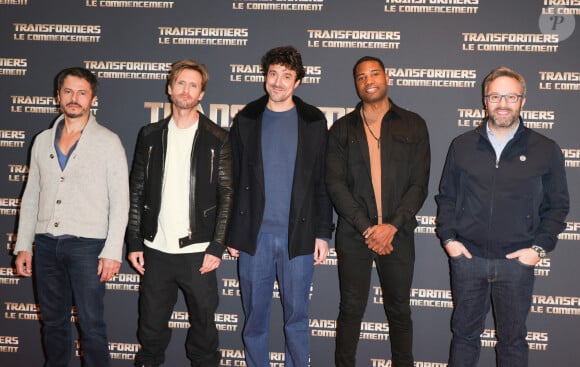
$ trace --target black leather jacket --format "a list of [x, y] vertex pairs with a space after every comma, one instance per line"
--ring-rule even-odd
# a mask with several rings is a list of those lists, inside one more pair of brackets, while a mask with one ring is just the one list
[[[211, 242], [205, 252], [221, 258], [225, 248], [227, 232], [231, 215], [232, 199], [232, 172], [231, 149], [228, 132], [219, 127], [200, 113], [197, 131], [192, 148], [190, 191], [190, 243]], [[156, 123], [145, 126], [139, 132], [130, 178], [130, 198], [131, 202], [126, 240], [129, 252], [142, 251], [145, 239], [151, 241], [155, 238], [157, 231], [163, 181], [169, 117]]]

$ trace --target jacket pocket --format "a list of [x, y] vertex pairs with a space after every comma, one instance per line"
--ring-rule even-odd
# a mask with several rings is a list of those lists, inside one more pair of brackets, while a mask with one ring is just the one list
[[202, 213], [202, 214], [204, 218], [208, 218], [211, 215], [213, 215], [213, 211], [214, 213], [217, 207], [216, 205], [213, 206], [203, 210]]
[[418, 142], [418, 138], [416, 136], [401, 134], [394, 134], [392, 138], [392, 147], [391, 151], [393, 159], [399, 161], [406, 161], [412, 156], [412, 152], [415, 146]]

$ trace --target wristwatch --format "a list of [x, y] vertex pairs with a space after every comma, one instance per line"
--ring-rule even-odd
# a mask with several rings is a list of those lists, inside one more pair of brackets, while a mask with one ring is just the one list
[[537, 255], [542, 259], [546, 257], [546, 252], [542, 247], [535, 245], [534, 245], [530, 247], [535, 251], [536, 251]]

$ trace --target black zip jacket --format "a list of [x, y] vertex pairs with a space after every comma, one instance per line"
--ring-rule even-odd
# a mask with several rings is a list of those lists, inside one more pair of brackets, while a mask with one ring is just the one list
[[513, 139], [507, 143], [498, 161], [487, 135], [485, 122], [481, 126], [456, 138], [451, 144], [440, 184], [440, 193], [435, 198], [438, 204], [437, 231], [440, 240], [456, 239], [464, 244], [473, 255], [486, 258], [504, 258], [508, 253], [534, 245], [542, 246], [546, 251], [554, 250], [557, 240], [557, 236], [565, 227], [565, 219], [569, 209], [569, 201], [563, 155], [559, 146], [552, 140], [526, 127], [521, 120]]
[[[205, 252], [221, 258], [225, 249], [226, 237], [231, 214], [232, 198], [232, 172], [231, 147], [227, 131], [219, 127], [200, 113], [197, 132], [192, 146], [191, 166], [189, 218], [191, 233], [189, 243], [211, 242]], [[144, 239], [152, 241], [157, 233], [158, 219], [161, 203], [162, 181], [163, 181], [169, 117], [156, 123], [145, 126], [139, 132], [130, 178], [130, 204], [129, 222], [126, 237], [129, 252], [142, 251]]]
[[[390, 110], [383, 119], [380, 136], [381, 142], [381, 167], [382, 215], [384, 223], [389, 223], [398, 228], [395, 241], [412, 238], [414, 228], [418, 225], [415, 216], [427, 197], [430, 167], [430, 152], [429, 135], [425, 121], [417, 114], [399, 107], [391, 101]], [[326, 181], [329, 194], [339, 216], [337, 231], [337, 242], [341, 238], [358, 241], [364, 246], [363, 231], [378, 222], [378, 212], [372, 184], [369, 149], [362, 119], [360, 113], [362, 102], [353, 111], [335, 122], [330, 131], [326, 163]]]

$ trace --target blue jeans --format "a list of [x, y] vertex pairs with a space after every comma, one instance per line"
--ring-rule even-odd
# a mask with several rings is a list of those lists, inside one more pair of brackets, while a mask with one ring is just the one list
[[104, 245], [104, 240], [72, 237], [63, 239], [52, 238], [44, 235], [35, 235], [34, 272], [43, 328], [43, 342], [46, 358], [45, 367], [65, 367], [69, 365], [72, 353], [71, 309], [74, 299], [79, 321], [83, 367], [109, 367], [109, 354], [104, 312], [105, 283], [100, 282], [97, 272], [98, 264], [98, 256]]
[[279, 285], [284, 317], [285, 349], [285, 367], [305, 367], [309, 365], [310, 340], [309, 321], [309, 296], [314, 270], [313, 255], [298, 256], [290, 260], [288, 253], [288, 234], [271, 234], [259, 233], [256, 255], [252, 256], [240, 251], [239, 264], [239, 272], [242, 301], [245, 317], [245, 323], [243, 331], [243, 337], [248, 367], [262, 367], [270, 365], [269, 350], [269, 322], [274, 281], [277, 275]]
[[498, 343], [496, 347], [498, 367], [524, 367], [528, 365], [528, 345], [525, 339], [527, 334], [526, 321], [531, 306], [534, 281], [534, 267], [523, 264], [517, 260], [480, 258], [475, 256], [471, 259], [461, 256], [450, 259], [452, 291], [455, 307], [452, 318], [452, 338], [449, 362], [449, 367], [477, 367], [481, 345], [480, 336], [484, 329], [487, 314], [493, 305]]

